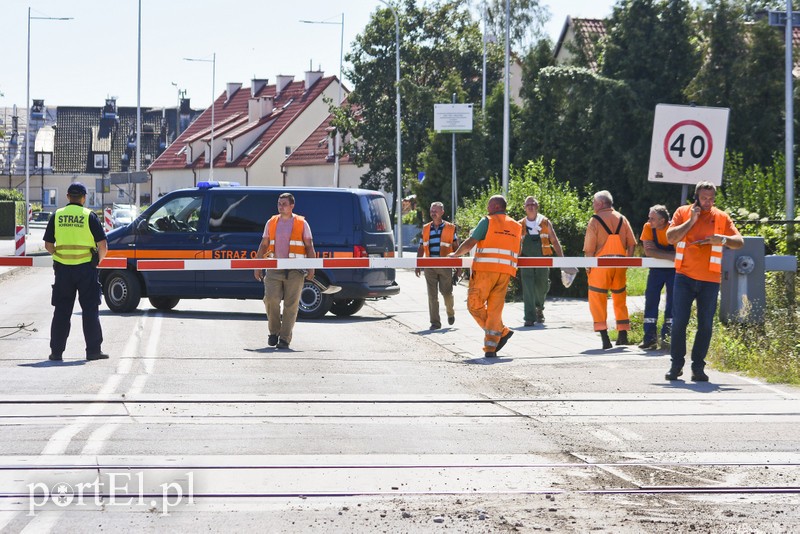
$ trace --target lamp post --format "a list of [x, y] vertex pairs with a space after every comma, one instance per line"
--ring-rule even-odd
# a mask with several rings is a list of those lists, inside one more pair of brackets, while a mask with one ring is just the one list
[[185, 93], [185, 90], [180, 89], [177, 83], [171, 81], [171, 85], [175, 87], [177, 91], [176, 119], [175, 132], [175, 140], [180, 134], [180, 114], [181, 100]]
[[510, 1], [506, 0], [505, 25], [505, 44], [504, 89], [503, 141], [502, 158], [502, 180], [503, 194], [508, 196], [509, 176], [509, 152], [510, 130], [510, 105], [509, 101], [510, 89], [510, 9]]
[[[299, 22], [307, 24], [333, 24], [341, 26], [340, 53], [339, 75], [338, 80], [339, 84], [338, 89], [337, 106], [341, 106], [342, 100], [342, 77], [343, 55], [344, 33], [344, 12], [341, 15], [341, 22], [323, 21], [301, 20]], [[334, 136], [334, 164], [333, 187], [339, 187], [339, 178], [340, 170], [339, 155], [339, 133], [337, 129]]]
[[26, 86], [26, 113], [25, 136], [25, 172], [26, 176], [25, 181], [25, 233], [28, 234], [29, 230], [28, 211], [30, 204], [29, 184], [30, 178], [30, 147], [29, 130], [31, 103], [30, 100], [30, 69], [31, 35], [31, 20], [54, 20], [59, 21], [72, 20], [72, 17], [49, 17], [31, 16], [31, 8], [28, 6], [27, 27], [27, 63]]
[[397, 212], [397, 237], [398, 241], [397, 245], [398, 257], [403, 257], [402, 240], [402, 185], [401, 162], [401, 110], [400, 87], [400, 45], [399, 18], [394, 7], [385, 0], [378, 0], [390, 9], [395, 19], [396, 39], [396, 145], [396, 156], [397, 188], [396, 192]]
[[212, 59], [202, 58], [182, 58], [186, 61], [212, 63], [212, 75], [211, 124], [210, 150], [209, 167], [209, 181], [213, 181], [214, 139], [215, 103], [216, 96], [215, 89], [215, 65], [216, 53], [212, 53]]

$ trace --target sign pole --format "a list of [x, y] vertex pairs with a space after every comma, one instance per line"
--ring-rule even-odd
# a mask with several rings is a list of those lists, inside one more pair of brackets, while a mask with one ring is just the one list
[[[456, 157], [456, 134], [452, 133], [452, 151], [451, 192], [451, 216], [453, 223], [455, 220], [455, 216], [457, 201], [457, 180]], [[456, 93], [453, 93], [452, 98], [452, 103], [456, 104]]]

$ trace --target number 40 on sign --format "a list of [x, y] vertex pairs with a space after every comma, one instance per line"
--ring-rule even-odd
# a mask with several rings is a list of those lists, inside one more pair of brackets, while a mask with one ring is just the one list
[[719, 108], [658, 104], [655, 112], [648, 178], [650, 182], [676, 183], [693, 185], [702, 180], [709, 181], [720, 187], [722, 179], [729, 113], [729, 108]]

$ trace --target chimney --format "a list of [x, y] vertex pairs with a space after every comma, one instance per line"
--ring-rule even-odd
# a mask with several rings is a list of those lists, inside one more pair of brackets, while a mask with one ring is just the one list
[[294, 80], [294, 75], [278, 75], [276, 78], [276, 97], [281, 94], [286, 87]]
[[242, 83], [230, 82], [226, 84], [227, 88], [227, 95], [226, 102], [230, 101], [235, 93], [242, 87]]
[[251, 97], [255, 97], [266, 85], [268, 83], [268, 79], [261, 79], [253, 78], [251, 82]]
[[274, 108], [273, 101], [274, 103], [273, 97], [266, 97], [252, 98], [248, 100], [248, 122], [255, 122], [271, 114]]
[[305, 90], [307, 91], [321, 78], [322, 78], [324, 73], [321, 71], [305, 71]]

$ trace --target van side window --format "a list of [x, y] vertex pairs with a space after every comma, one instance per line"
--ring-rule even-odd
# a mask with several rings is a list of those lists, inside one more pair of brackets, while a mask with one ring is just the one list
[[198, 231], [200, 210], [202, 205], [202, 196], [186, 196], [172, 199], [160, 207], [147, 218], [148, 227], [151, 231], [159, 233], [170, 232], [170, 233], [181, 232], [194, 232]]
[[364, 230], [368, 232], [387, 232], [391, 231], [391, 225], [389, 213], [385, 198], [381, 195], [376, 195], [372, 196], [361, 196], [360, 199], [364, 221]]
[[223, 233], [256, 233], [261, 234], [269, 217], [277, 213], [277, 201], [278, 193], [264, 195], [219, 193], [213, 196], [209, 221], [209, 231]]

